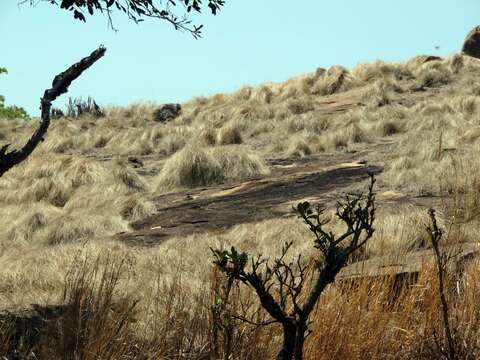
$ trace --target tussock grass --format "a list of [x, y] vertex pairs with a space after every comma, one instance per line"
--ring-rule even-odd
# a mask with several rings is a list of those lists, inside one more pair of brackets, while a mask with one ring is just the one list
[[376, 126], [377, 133], [378, 132], [381, 137], [385, 137], [397, 134], [402, 132], [403, 131], [403, 127], [401, 122], [389, 121], [385, 121], [380, 123]]
[[306, 139], [299, 137], [295, 137], [297, 138], [292, 139], [287, 150], [287, 155], [293, 157], [304, 157], [309, 155], [312, 154], [312, 150]]
[[172, 189], [180, 187], [190, 187], [203, 186], [209, 184], [219, 183], [224, 181], [224, 175], [219, 163], [210, 153], [206, 152], [199, 148], [185, 148], [176, 154], [165, 163], [158, 178], [158, 182], [157, 191], [165, 189]]
[[[324, 96], [327, 95], [331, 95], [340, 92], [345, 83], [345, 79], [348, 73], [347, 69], [341, 66], [331, 66], [326, 72], [319, 76], [316, 73], [309, 90], [311, 94]], [[309, 79], [302, 84], [306, 87], [309, 83]]]
[[215, 128], [210, 123], [199, 128], [199, 132], [197, 136], [198, 141], [202, 143], [207, 146], [213, 146], [217, 144], [217, 132]]
[[132, 169], [125, 164], [117, 163], [107, 164], [77, 156], [53, 155], [47, 160], [40, 154], [31, 156], [26, 162], [7, 173], [0, 180], [0, 192], [2, 196], [2, 204], [0, 211], [6, 224], [2, 229], [2, 244], [7, 245], [10, 238], [19, 246], [31, 244], [55, 244], [74, 241], [83, 241], [90, 238], [127, 230], [128, 223], [149, 215], [155, 211], [155, 207], [146, 196], [150, 190], [149, 185]]
[[224, 126], [219, 130], [217, 138], [217, 144], [221, 145], [241, 144], [243, 141], [239, 124], [237, 123], [229, 123]]
[[413, 75], [407, 64], [395, 63], [388, 63], [378, 60], [377, 60], [370, 63], [357, 65], [352, 71], [350, 81], [358, 87], [366, 84], [367, 83], [372, 83], [378, 80], [387, 78], [394, 80], [400, 80], [413, 78]]
[[393, 95], [391, 94], [394, 92], [400, 92], [403, 90], [391, 82], [387, 79], [382, 79], [374, 82], [371, 86], [367, 88], [363, 94], [362, 99], [367, 105], [374, 108], [378, 107], [382, 107], [390, 104], [392, 100]]
[[444, 60], [442, 61], [432, 61], [425, 63], [421, 65], [415, 70], [413, 72], [419, 86], [427, 88], [430, 87], [436, 87], [448, 84], [452, 81], [452, 71], [449, 66], [449, 60]]
[[338, 124], [335, 130], [331, 130], [321, 135], [318, 139], [316, 145], [317, 149], [325, 149], [333, 152], [338, 150], [347, 149], [348, 147], [361, 142], [366, 142], [370, 139], [364, 129], [358, 123], [353, 122], [347, 123], [342, 126]]
[[[480, 68], [479, 61], [460, 55], [454, 55], [443, 60], [427, 62], [416, 60], [403, 64], [391, 64], [378, 61], [368, 64], [361, 64], [350, 70], [338, 66], [293, 78], [283, 83], [244, 87], [233, 93], [195, 99], [182, 105], [182, 115], [167, 124], [156, 124], [152, 119], [157, 103], [134, 104], [128, 107], [111, 107], [106, 109], [106, 117], [98, 120], [85, 117], [76, 120], [60, 119], [53, 122], [49, 135], [29, 164], [1, 180], [0, 190], [5, 205], [24, 204], [33, 201], [74, 213], [89, 207], [100, 213], [118, 215], [125, 221], [131, 221], [153, 211], [154, 207], [147, 199], [152, 189], [162, 192], [176, 188], [208, 185], [241, 180], [268, 173], [261, 158], [302, 157], [324, 152], [355, 151], [382, 138], [395, 136], [398, 146], [388, 159], [382, 181], [393, 188], [420, 193], [435, 193], [441, 190], [433, 180], [451, 174], [452, 156], [461, 162], [474, 155], [478, 138], [476, 128], [480, 124], [474, 78]], [[82, 153], [102, 155], [158, 155], [157, 169], [163, 169], [154, 181], [142, 179], [125, 163], [109, 164], [114, 168], [82, 158]], [[446, 84], [454, 96], [427, 99], [412, 107], [395, 103], [396, 97], [414, 81], [431, 86]], [[344, 96], [359, 96], [368, 106], [341, 114], [321, 115], [317, 111], [322, 96]], [[36, 120], [28, 123], [19, 120], [0, 124], [4, 138], [14, 140], [13, 146], [24, 141], [37, 124]], [[66, 156], [62, 161], [41, 161], [40, 155], [51, 157], [52, 153]], [[101, 226], [101, 228], [125, 228], [121, 226]]]
[[[422, 230], [429, 224], [429, 220], [427, 212], [424, 208], [406, 205], [384, 209], [378, 216], [376, 231], [371, 241], [367, 244], [366, 253], [369, 257], [401, 254], [429, 247], [429, 243], [428, 234]], [[442, 227], [445, 224], [441, 223]]]
[[157, 179], [157, 192], [161, 192], [165, 190], [178, 188], [203, 186], [243, 180], [259, 175], [265, 175], [269, 172], [268, 168], [259, 156], [248, 152], [244, 147], [238, 146], [227, 146], [210, 149], [205, 149], [199, 146], [194, 146], [185, 148], [176, 154], [166, 162]]

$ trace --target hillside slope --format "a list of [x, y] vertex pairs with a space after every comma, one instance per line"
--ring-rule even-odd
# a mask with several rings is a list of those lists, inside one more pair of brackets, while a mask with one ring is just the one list
[[[480, 60], [456, 54], [444, 59], [418, 57], [401, 64], [377, 62], [360, 65], [350, 71], [339, 66], [294, 78], [282, 83], [243, 88], [234, 93], [195, 98], [182, 105], [182, 115], [163, 125], [152, 120], [157, 104], [147, 103], [106, 109], [106, 118], [54, 119], [45, 140], [28, 160], [0, 178], [0, 213], [4, 224], [0, 231], [1, 262], [0, 283], [0, 308], [19, 309], [34, 303], [56, 304], [62, 301], [60, 294], [65, 285], [65, 273], [82, 255], [90, 259], [102, 254], [129, 259], [131, 277], [120, 288], [143, 299], [157, 299], [159, 290], [173, 285], [187, 308], [197, 309], [199, 296], [211, 285], [210, 247], [236, 246], [242, 249], [271, 256], [279, 252], [284, 241], [294, 241], [292, 255], [302, 252], [308, 257], [312, 250], [309, 232], [291, 210], [301, 200], [318, 201], [330, 208], [343, 192], [363, 189], [367, 171], [376, 172], [378, 181], [378, 214], [375, 234], [362, 256], [366, 258], [391, 254], [400, 254], [428, 247], [424, 230], [427, 217], [426, 207], [437, 208], [441, 225], [449, 227], [449, 242], [478, 242], [480, 199], [480, 161]], [[9, 141], [16, 145], [26, 140], [39, 121], [0, 121], [0, 146]], [[156, 305], [144, 300], [139, 314], [150, 314]], [[151, 328], [144, 315], [139, 332]], [[339, 231], [339, 224], [331, 220], [332, 231]], [[159, 322], [165, 320], [164, 313], [157, 309]]]

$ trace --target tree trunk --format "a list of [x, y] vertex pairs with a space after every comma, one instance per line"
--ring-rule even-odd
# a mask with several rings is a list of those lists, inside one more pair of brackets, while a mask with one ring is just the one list
[[307, 330], [306, 319], [301, 318], [297, 321], [296, 332], [295, 351], [294, 356], [295, 354], [295, 360], [303, 360], [303, 348], [305, 340], [305, 334]]
[[288, 321], [282, 324], [283, 328], [283, 343], [281, 351], [277, 354], [277, 360], [292, 360], [295, 351], [296, 333], [297, 328], [294, 322], [289, 318]]

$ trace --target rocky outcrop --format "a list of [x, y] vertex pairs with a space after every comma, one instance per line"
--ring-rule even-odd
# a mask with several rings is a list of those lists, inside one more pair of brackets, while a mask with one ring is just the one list
[[155, 121], [160, 122], [167, 122], [172, 120], [179, 116], [181, 112], [181, 105], [179, 104], [166, 104], [155, 110], [153, 116]]
[[477, 26], [469, 32], [466, 38], [462, 47], [462, 52], [467, 55], [477, 58], [480, 58], [480, 26]]

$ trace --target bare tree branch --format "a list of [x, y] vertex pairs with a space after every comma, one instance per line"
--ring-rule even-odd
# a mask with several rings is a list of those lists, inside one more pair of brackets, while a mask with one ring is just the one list
[[7, 153], [6, 151], [10, 144], [4, 145], [0, 150], [0, 176], [16, 165], [27, 159], [40, 142], [44, 140], [44, 136], [48, 129], [50, 122], [50, 115], [51, 103], [59, 96], [67, 92], [70, 85], [77, 78], [87, 69], [105, 55], [106, 49], [104, 46], [100, 46], [99, 48], [83, 59], [55, 77], [53, 81], [50, 89], [45, 90], [44, 95], [41, 99], [41, 122], [39, 126], [31, 137], [21, 149], [17, 150], [13, 150]]

